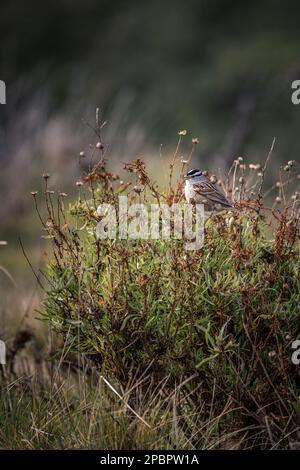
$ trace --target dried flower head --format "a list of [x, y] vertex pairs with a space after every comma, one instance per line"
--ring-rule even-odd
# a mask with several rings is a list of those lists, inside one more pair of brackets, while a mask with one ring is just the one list
[[84, 151], [81, 151], [79, 154], [80, 157], [83, 158], [85, 157], [85, 155]]
[[259, 164], [251, 164], [253, 163], [249, 164], [249, 169], [256, 171], [260, 170], [261, 169], [261, 165]]
[[81, 187], [83, 184], [83, 182], [81, 181], [77, 181], [76, 184], [77, 187]]
[[178, 133], [179, 136], [185, 136], [187, 134], [187, 130], [180, 130]]
[[101, 142], [97, 142], [96, 147], [98, 149], [99, 149], [103, 150], [104, 148], [103, 144]]
[[195, 145], [199, 144], [199, 139], [197, 138], [192, 138], [192, 143]]
[[138, 194], [140, 194], [142, 191], [142, 187], [137, 185], [136, 184], [133, 188], [134, 191]]
[[282, 198], [278, 196], [277, 196], [275, 200], [277, 204], [280, 204], [282, 202]]

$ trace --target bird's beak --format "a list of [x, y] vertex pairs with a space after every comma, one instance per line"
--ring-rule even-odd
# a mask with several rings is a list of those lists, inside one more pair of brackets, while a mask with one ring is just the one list
[[189, 178], [188, 175], [185, 175], [182, 177], [186, 180]]

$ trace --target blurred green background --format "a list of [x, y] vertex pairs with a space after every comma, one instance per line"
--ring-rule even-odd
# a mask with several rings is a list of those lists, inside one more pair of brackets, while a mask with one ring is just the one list
[[[272, 166], [275, 178], [279, 163], [289, 159], [298, 159], [300, 147], [299, 139], [300, 107], [291, 103], [291, 82], [300, 78], [300, 63], [299, 2], [274, 0], [243, 2], [235, 0], [156, 0], [148, 1], [92, 0], [12, 1], [2, 0], [0, 8], [0, 79], [7, 83], [7, 105], [0, 105], [0, 197], [0, 240], [8, 240], [8, 246], [0, 246], [0, 264], [8, 269], [19, 284], [26, 285], [34, 282], [18, 244], [19, 235], [36, 264], [44, 247], [29, 191], [42, 187], [41, 172], [51, 172], [51, 187], [71, 192], [79, 173], [78, 153], [82, 150], [88, 151], [89, 143], [96, 140], [86, 121], [93, 124], [96, 105], [100, 106], [102, 114], [108, 123], [104, 130], [105, 142], [109, 147], [114, 167], [119, 171], [123, 162], [142, 156], [155, 163], [162, 143], [166, 156], [176, 143], [179, 129], [188, 129], [187, 146], [193, 136], [201, 139], [194, 161], [200, 168], [226, 168], [235, 156], [244, 156], [249, 163], [264, 161], [274, 135], [277, 139]], [[9, 280], [0, 272], [0, 281], [4, 287]]]

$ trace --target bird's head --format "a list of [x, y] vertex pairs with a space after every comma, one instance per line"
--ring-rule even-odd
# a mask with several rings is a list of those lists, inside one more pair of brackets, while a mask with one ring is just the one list
[[197, 169], [191, 169], [184, 177], [184, 179], [189, 180], [194, 180], [202, 177], [203, 175], [202, 171], [201, 171]]

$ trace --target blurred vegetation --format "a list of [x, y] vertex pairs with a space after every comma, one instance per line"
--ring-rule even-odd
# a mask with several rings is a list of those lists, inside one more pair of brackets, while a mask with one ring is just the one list
[[0, 78], [7, 83], [7, 104], [0, 107], [0, 197], [7, 202], [0, 207], [1, 239], [7, 239], [12, 247], [17, 247], [17, 235], [27, 233], [30, 246], [37, 244], [33, 238], [34, 228], [31, 224], [29, 191], [40, 186], [39, 175], [47, 169], [69, 191], [77, 171], [74, 163], [82, 142], [92, 141], [88, 126], [81, 121], [92, 121], [95, 107], [101, 106], [102, 113], [108, 121], [106, 140], [112, 147], [116, 167], [119, 172], [120, 163], [135, 158], [140, 154], [153, 160], [157, 158], [160, 144], [164, 141], [166, 154], [177, 130], [185, 128], [201, 141], [196, 154], [201, 168], [226, 168], [231, 160], [241, 154], [250, 160], [261, 162], [274, 135], [277, 139], [274, 159], [280, 162], [291, 158], [296, 159], [299, 153], [298, 126], [299, 108], [291, 103], [291, 81], [300, 77], [298, 21], [299, 2], [291, 1], [287, 6], [278, 0], [243, 2], [231, 0], [207, 0], [182, 2], [178, 0], [142, 2], [135, 0], [128, 2], [102, 0], [98, 1], [56, 0], [44, 3], [34, 0], [25, 2], [3, 0], [0, 6]]
[[154, 141], [160, 143], [167, 140], [180, 128], [185, 127], [203, 138], [204, 150], [211, 154], [223, 149], [224, 136], [244, 118], [246, 128], [233, 147], [236, 152], [255, 152], [265, 146], [276, 134], [280, 147], [280, 152], [285, 155], [300, 151], [296, 138], [298, 109], [290, 103], [290, 82], [298, 77], [300, 69], [298, 24], [299, 2], [293, 1], [284, 6], [280, 0], [243, 2], [231, 0], [207, 0], [182, 2], [178, 0], [143, 2], [135, 0], [129, 2], [113, 1], [54, 1], [42, 4], [36, 0], [30, 0], [26, 3], [1, 1], [0, 29], [1, 47], [0, 60], [1, 72], [8, 85], [8, 108], [11, 102], [17, 105], [15, 112], [38, 91], [45, 88], [49, 96], [49, 109], [54, 113], [71, 99], [74, 104], [84, 102], [92, 106], [102, 105], [106, 114], [123, 99], [126, 103], [123, 125], [138, 121]]

